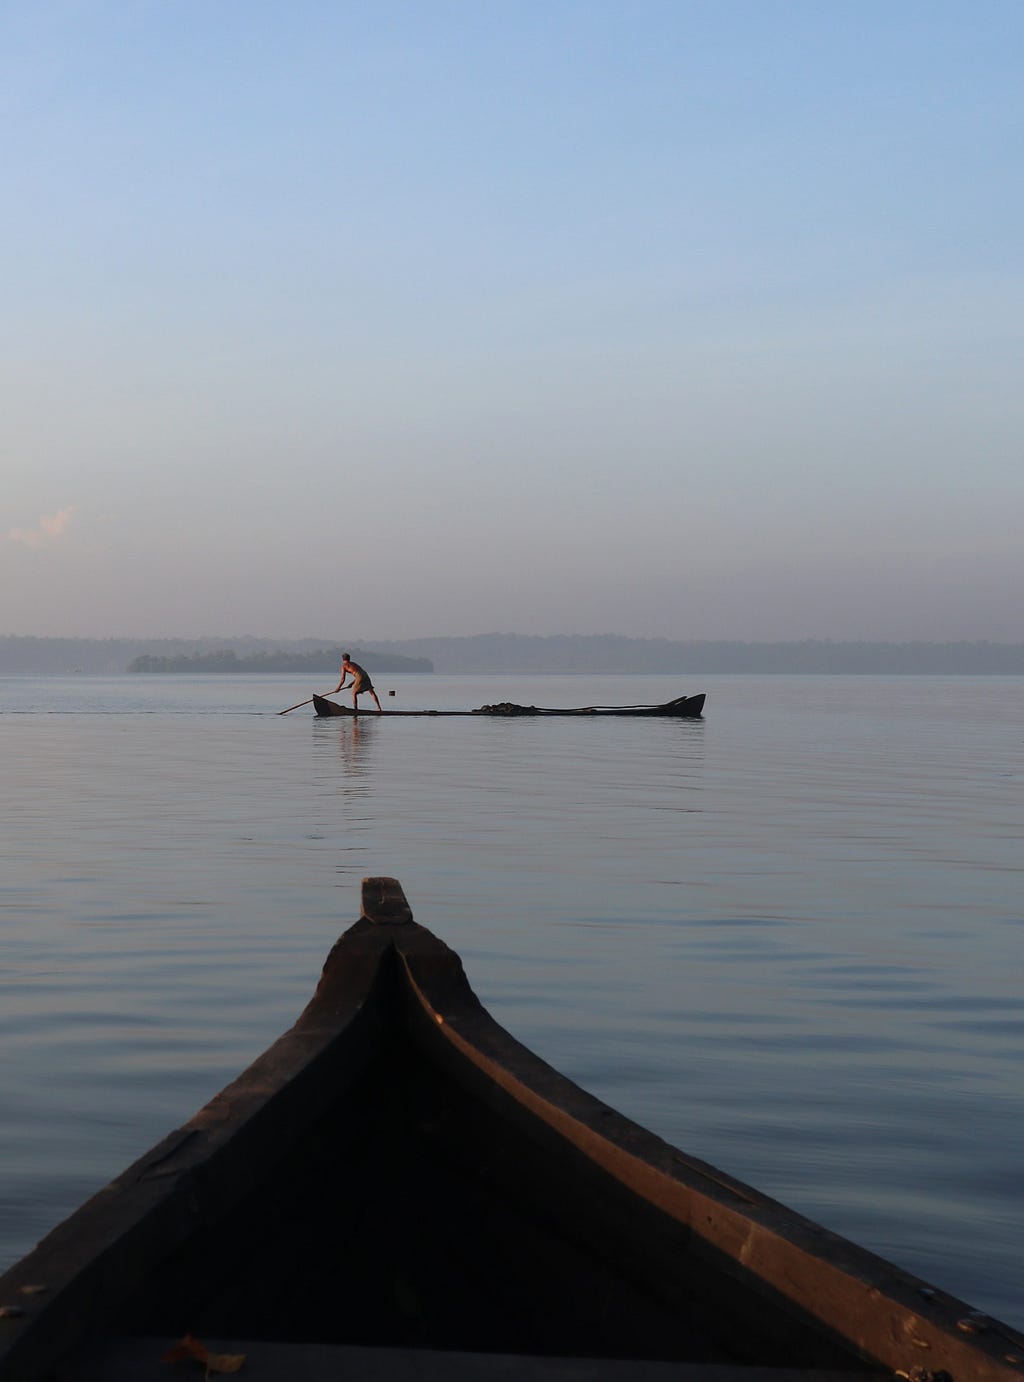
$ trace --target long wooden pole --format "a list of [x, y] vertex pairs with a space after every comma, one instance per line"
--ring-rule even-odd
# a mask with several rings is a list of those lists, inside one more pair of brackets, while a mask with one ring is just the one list
[[313, 703], [313, 697], [276, 713], [280, 715], [286, 714], [295, 709]]

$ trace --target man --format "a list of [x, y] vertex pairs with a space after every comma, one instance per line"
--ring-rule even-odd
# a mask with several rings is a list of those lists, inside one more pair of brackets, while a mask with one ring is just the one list
[[358, 710], [357, 699], [360, 694], [367, 692], [372, 696], [377, 708], [377, 712], [381, 713], [382, 708], [370, 678], [365, 669], [351, 660], [350, 652], [342, 652], [341, 676], [338, 685], [330, 695], [344, 689], [347, 675], [352, 675], [351, 687], [353, 694], [353, 710]]

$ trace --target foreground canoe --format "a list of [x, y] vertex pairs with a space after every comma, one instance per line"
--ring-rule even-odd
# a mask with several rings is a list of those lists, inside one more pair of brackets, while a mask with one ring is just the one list
[[467, 711], [455, 710], [427, 710], [411, 711], [354, 709], [331, 701], [320, 695], [314, 695], [312, 699], [316, 716], [324, 717], [372, 715], [415, 717], [491, 716], [512, 718], [553, 716], [572, 717], [615, 716], [626, 717], [699, 718], [703, 712], [706, 693], [680, 697], [660, 705], [594, 706], [561, 709], [519, 705], [511, 702], [498, 703]]
[[393, 879], [366, 879], [362, 917], [333, 948], [313, 999], [294, 1026], [228, 1088], [55, 1230], [0, 1281], [0, 1377], [6, 1382], [136, 1382], [202, 1374], [195, 1366], [160, 1361], [186, 1334], [218, 1354], [246, 1357], [244, 1376], [287, 1382], [528, 1379], [532, 1382], [835, 1382], [888, 1374], [918, 1382], [1007, 1382], [1024, 1377], [1024, 1347], [1011, 1330], [656, 1138], [581, 1090], [514, 1040], [480, 1005], [454, 952], [412, 920], [401, 888]]

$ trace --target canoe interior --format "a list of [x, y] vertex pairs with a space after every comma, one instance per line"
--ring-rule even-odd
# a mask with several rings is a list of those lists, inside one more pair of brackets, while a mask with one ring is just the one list
[[184, 1335], [524, 1354], [666, 1359], [719, 1363], [769, 1358], [778, 1365], [851, 1365], [849, 1351], [768, 1311], [759, 1293], [717, 1276], [708, 1257], [693, 1257], [685, 1280], [678, 1274], [678, 1231], [605, 1175], [586, 1174], [579, 1158], [538, 1144], [452, 1078], [412, 1040], [404, 1019], [396, 1021], [394, 976], [385, 979], [374, 1046], [365, 1069], [275, 1168], [272, 1195], [260, 1184], [217, 1222], [201, 1228], [134, 1294], [120, 1313], [121, 1330], [171, 1338]]
[[702, 716], [707, 693], [699, 693], [691, 696], [682, 696], [660, 705], [594, 706], [571, 708], [550, 708], [516, 705], [509, 703], [481, 707], [475, 710], [394, 710], [358, 709], [332, 701], [321, 695], [313, 695], [314, 714], [321, 718], [366, 716], [377, 717], [470, 717], [519, 718], [560, 717], [683, 718], [694, 719]]

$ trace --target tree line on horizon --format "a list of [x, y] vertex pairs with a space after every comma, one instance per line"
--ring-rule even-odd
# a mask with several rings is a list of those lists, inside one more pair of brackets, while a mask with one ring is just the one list
[[1003, 644], [986, 641], [931, 642], [917, 641], [900, 643], [818, 640], [760, 643], [721, 640], [675, 641], [659, 638], [632, 638], [621, 635], [552, 635], [487, 634], [433, 639], [375, 640], [376, 647], [410, 655], [429, 652], [438, 673], [501, 672], [683, 674], [944, 674], [949, 675], [1024, 674], [1024, 644]]
[[[1024, 675], [1024, 644], [980, 641], [898, 643], [818, 640], [766, 643], [734, 641], [677, 641], [616, 635], [553, 635], [485, 634], [408, 640], [351, 640], [357, 657], [371, 672], [432, 671], [444, 674], [473, 673], [664, 673], [686, 675], [749, 673], [772, 674], [873, 674]], [[133, 670], [337, 672], [343, 645], [325, 640], [267, 640], [250, 637], [206, 639], [85, 639], [0, 635], [0, 674], [66, 674], [74, 672], [116, 675]]]
[[[318, 674], [339, 672], [343, 650], [339, 647], [306, 653], [262, 652], [240, 658], [231, 647], [211, 652], [197, 652], [167, 656], [144, 654], [135, 658], [127, 667], [128, 673], [238, 673], [261, 674], [282, 672]], [[433, 672], [433, 667], [428, 658], [412, 658], [394, 654], [377, 654], [356, 650], [353, 654], [354, 661], [363, 663], [369, 671], [379, 673]]]
[[[226, 638], [167, 639], [115, 638], [103, 639], [0, 635], [0, 674], [37, 674], [62, 675], [74, 673], [116, 675], [125, 673], [138, 658], [179, 660], [197, 655], [214, 658], [230, 650], [237, 661], [223, 670], [262, 671], [339, 671], [342, 650], [360, 646], [355, 639], [345, 645], [333, 641], [313, 639], [273, 640], [250, 637]], [[388, 652], [378, 654], [364, 650], [362, 654], [377, 671], [432, 671], [430, 659]], [[262, 654], [292, 659], [288, 666], [248, 665]], [[323, 659], [323, 666], [313, 667], [301, 660], [307, 654]], [[399, 665], [383, 659], [399, 659]], [[197, 670], [191, 665], [185, 670]]]

